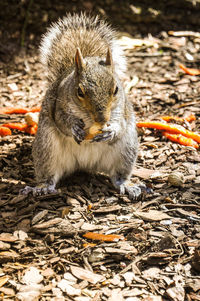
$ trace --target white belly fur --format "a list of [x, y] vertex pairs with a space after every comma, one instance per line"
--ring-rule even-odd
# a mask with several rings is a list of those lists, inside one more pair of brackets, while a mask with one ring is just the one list
[[52, 170], [55, 176], [56, 183], [63, 175], [68, 175], [72, 173], [77, 170], [84, 170], [94, 172], [102, 172], [106, 174], [111, 176], [114, 172], [117, 162], [119, 159], [119, 155], [116, 154], [119, 153], [118, 147], [111, 146], [106, 143], [102, 142], [91, 143], [87, 141], [82, 142], [79, 146], [72, 138], [54, 134], [52, 135], [53, 143], [52, 165]]

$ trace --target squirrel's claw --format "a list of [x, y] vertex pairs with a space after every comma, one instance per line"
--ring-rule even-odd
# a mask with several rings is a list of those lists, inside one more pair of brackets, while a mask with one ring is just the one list
[[72, 129], [71, 129], [74, 140], [79, 144], [84, 140], [86, 134], [84, 129], [85, 125], [82, 119], [78, 120], [72, 127]]
[[99, 134], [93, 138], [91, 142], [96, 142], [107, 141], [111, 141], [114, 137], [114, 132], [112, 131], [108, 131], [104, 132], [100, 134]]

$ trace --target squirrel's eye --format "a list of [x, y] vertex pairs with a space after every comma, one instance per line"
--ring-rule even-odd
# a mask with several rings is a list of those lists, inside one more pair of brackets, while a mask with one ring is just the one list
[[77, 91], [78, 97], [83, 98], [84, 98], [84, 94], [80, 87], [79, 87]]
[[114, 95], [115, 97], [118, 92], [118, 87], [117, 85], [114, 91], [113, 95]]

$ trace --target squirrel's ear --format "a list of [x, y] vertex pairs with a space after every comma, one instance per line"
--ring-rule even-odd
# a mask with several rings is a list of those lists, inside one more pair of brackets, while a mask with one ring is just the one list
[[85, 67], [85, 62], [82, 55], [81, 50], [78, 48], [77, 48], [75, 56], [75, 63], [76, 69], [78, 72], [79, 74]]
[[106, 60], [105, 64], [108, 66], [113, 66], [112, 54], [110, 48], [108, 48], [107, 55], [106, 56]]

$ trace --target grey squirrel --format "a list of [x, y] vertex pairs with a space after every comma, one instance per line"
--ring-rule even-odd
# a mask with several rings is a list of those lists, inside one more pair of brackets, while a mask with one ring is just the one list
[[105, 22], [96, 17], [88, 17], [84, 14], [70, 14], [51, 26], [43, 37], [40, 48], [41, 54], [41, 60], [47, 69], [48, 88], [42, 104], [42, 108], [40, 114], [37, 134], [33, 146], [33, 155], [36, 178], [41, 185], [34, 188], [27, 186], [23, 192], [28, 194], [31, 190], [34, 194], [51, 193], [56, 191], [56, 185], [62, 177], [67, 176], [78, 170], [82, 170], [93, 173], [103, 173], [110, 177], [113, 184], [121, 194], [128, 193], [129, 197], [134, 199], [141, 195], [144, 185], [130, 185], [129, 181], [132, 169], [136, 161], [138, 150], [138, 142], [135, 117], [132, 105], [127, 99], [121, 82], [126, 68], [126, 61], [122, 50], [118, 44], [115, 31]]

